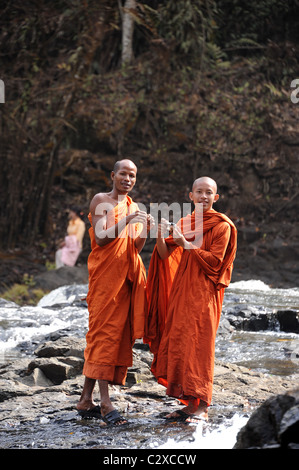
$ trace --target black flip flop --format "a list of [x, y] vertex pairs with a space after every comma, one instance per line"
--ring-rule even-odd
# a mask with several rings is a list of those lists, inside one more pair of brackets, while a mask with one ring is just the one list
[[79, 415], [84, 419], [93, 419], [91, 418], [103, 419], [101, 412], [101, 407], [98, 405], [96, 405], [96, 406], [88, 410], [78, 410]]
[[[186, 423], [187, 424], [196, 424], [196, 422], [205, 421], [203, 422], [208, 422], [208, 418], [200, 415], [193, 414], [189, 414], [180, 409], [174, 411], [180, 416], [174, 417], [165, 418], [165, 419], [173, 421], [182, 421]], [[187, 421], [188, 419], [192, 419], [194, 421]]]
[[178, 409], [178, 410], [173, 411], [179, 415], [180, 416], [174, 417], [165, 417], [166, 420], [177, 421], [185, 421], [188, 417], [192, 416], [191, 415], [187, 413], [182, 410]]
[[127, 424], [128, 424], [127, 420], [119, 414], [119, 412], [115, 409], [110, 412], [109, 412], [104, 416], [102, 416], [102, 419], [108, 424], [116, 425], [118, 423], [124, 422], [120, 425]]

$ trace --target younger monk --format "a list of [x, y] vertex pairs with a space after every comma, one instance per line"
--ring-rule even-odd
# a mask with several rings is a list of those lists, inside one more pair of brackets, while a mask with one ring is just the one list
[[[89, 278], [89, 288], [87, 298], [89, 314], [89, 330], [86, 337], [87, 343], [83, 373], [86, 377], [81, 397], [77, 409], [82, 417], [95, 417], [112, 424], [122, 424], [127, 422], [112, 405], [109, 395], [108, 384], [124, 385], [128, 367], [132, 365], [132, 349], [135, 339], [143, 337], [146, 305], [146, 275], [144, 266], [139, 254], [151, 225], [152, 218], [140, 210], [128, 195], [135, 185], [137, 169], [132, 161], [125, 159], [116, 163], [111, 175], [113, 186], [112, 192], [96, 194], [91, 202], [89, 218], [91, 225], [89, 231], [92, 250], [88, 260]], [[92, 396], [96, 380], [98, 380], [101, 398], [101, 406], [95, 405]]]
[[219, 324], [225, 287], [229, 286], [236, 251], [237, 231], [231, 220], [223, 214], [216, 212], [212, 207], [219, 197], [215, 181], [208, 177], [202, 177], [194, 181], [192, 191], [189, 195], [195, 206], [194, 212], [179, 221], [168, 238], [163, 237], [167, 227], [167, 223], [164, 218], [158, 229], [157, 241], [150, 264], [148, 276], [148, 293], [149, 309], [148, 328], [144, 340], [149, 343], [154, 356], [152, 371], [159, 383], [167, 387], [166, 392], [169, 396], [176, 397], [187, 406], [166, 416], [168, 418], [178, 418], [190, 422], [208, 418], [208, 407], [211, 403], [212, 394], [216, 332]]

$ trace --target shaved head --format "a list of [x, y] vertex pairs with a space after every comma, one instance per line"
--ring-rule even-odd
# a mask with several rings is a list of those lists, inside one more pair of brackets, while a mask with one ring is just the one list
[[189, 198], [192, 200], [196, 207], [202, 207], [204, 212], [208, 211], [208, 210], [212, 209], [213, 204], [219, 199], [219, 194], [217, 194], [217, 185], [215, 181], [209, 177], [205, 176], [196, 179], [193, 183], [192, 190], [189, 194]]
[[194, 188], [194, 187], [201, 183], [203, 183], [207, 184], [214, 189], [216, 195], [217, 191], [217, 184], [212, 178], [205, 176], [203, 177], [198, 178], [193, 182], [192, 189], [193, 192]]
[[113, 170], [114, 174], [115, 173], [123, 166], [128, 166], [135, 170], [136, 174], [137, 172], [137, 168], [136, 166], [131, 160], [127, 159], [123, 159], [118, 161], [116, 161]]

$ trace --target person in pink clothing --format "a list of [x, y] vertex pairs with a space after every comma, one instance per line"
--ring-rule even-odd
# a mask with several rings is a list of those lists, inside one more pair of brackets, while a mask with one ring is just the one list
[[57, 269], [63, 266], [75, 266], [78, 257], [82, 250], [83, 239], [85, 231], [85, 224], [80, 215], [81, 215], [80, 211], [76, 208], [72, 208], [69, 213], [69, 223], [67, 229], [67, 234], [56, 253], [55, 257], [56, 269]]

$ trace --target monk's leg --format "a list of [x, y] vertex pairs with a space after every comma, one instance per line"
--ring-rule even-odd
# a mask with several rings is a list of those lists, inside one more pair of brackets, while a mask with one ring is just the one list
[[109, 388], [108, 381], [102, 380], [98, 380], [100, 393], [101, 397], [101, 406], [102, 414], [105, 415], [114, 409], [114, 408], [111, 402], [109, 394]]
[[80, 410], [89, 410], [96, 406], [96, 405], [93, 401], [93, 392], [96, 381], [95, 379], [90, 379], [92, 378], [85, 377], [84, 385], [80, 399], [80, 400], [77, 405], [77, 409]]
[[[109, 386], [108, 381], [102, 380], [98, 380], [101, 398], [101, 412], [103, 417], [104, 417], [109, 413], [115, 410], [115, 409], [112, 404], [109, 394]], [[127, 420], [119, 415], [119, 419], [115, 422], [113, 424], [119, 425], [127, 423]]]

